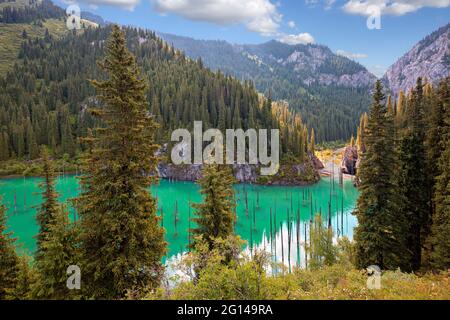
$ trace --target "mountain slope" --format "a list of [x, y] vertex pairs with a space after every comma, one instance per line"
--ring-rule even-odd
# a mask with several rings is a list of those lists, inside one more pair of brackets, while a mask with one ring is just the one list
[[287, 73], [301, 85], [334, 85], [346, 87], [364, 87], [372, 85], [376, 78], [361, 65], [347, 58], [335, 54], [326, 46], [313, 44], [303, 45], [289, 45], [273, 40], [259, 45], [241, 45], [231, 44], [225, 41], [200, 40], [163, 33], [158, 33], [162, 38], [176, 47], [182, 50], [189, 56], [195, 59], [201, 58], [207, 66], [213, 69], [219, 69], [226, 73], [233, 73], [239, 78], [257, 77], [261, 74], [269, 74], [275, 78]]
[[[48, 0], [4, 0], [4, 3], [0, 1], [0, 76], [4, 75], [12, 68], [15, 63], [20, 61], [19, 52], [24, 41], [35, 41], [35, 39], [42, 39], [49, 35], [57, 39], [69, 33], [65, 21], [65, 11]], [[82, 28], [95, 27], [96, 25], [86, 20], [82, 20]]]
[[276, 41], [271, 41], [257, 45], [241, 45], [231, 44], [225, 41], [197, 40], [190, 38], [161, 33], [159, 35], [169, 43], [182, 50], [190, 57], [196, 59], [201, 58], [204, 64], [214, 70], [220, 70], [226, 74], [230, 74], [242, 80], [250, 79], [254, 82], [257, 89], [275, 99], [284, 99], [289, 102], [291, 109], [300, 111], [305, 122], [314, 128], [319, 141], [349, 138], [355, 131], [360, 114], [365, 111], [369, 103], [369, 89], [377, 79], [361, 65], [349, 59], [335, 54], [328, 47], [313, 44], [305, 45], [289, 45]]
[[414, 87], [418, 77], [426, 78], [430, 81], [435, 82], [450, 75], [450, 52], [449, 48], [450, 30], [450, 23], [431, 34], [421, 41], [416, 44], [411, 50], [402, 57], [388, 69], [383, 79], [387, 86], [391, 89], [394, 94], [397, 94], [400, 90], [407, 91]]
[[[100, 71], [97, 62], [105, 55], [105, 42], [111, 30], [111, 26], [91, 28], [79, 34], [69, 33], [60, 39], [49, 37], [40, 40], [23, 42], [18, 56], [22, 57], [4, 77], [0, 77], [0, 160], [15, 158], [33, 159], [38, 157], [38, 145], [48, 145], [54, 154], [75, 156], [83, 147], [77, 139], [86, 135], [87, 131], [96, 124], [85, 107], [98, 104], [93, 86], [87, 80], [101, 78], [105, 75]], [[194, 121], [203, 121], [204, 128], [219, 128], [224, 132], [226, 128], [281, 128], [281, 154], [304, 161], [307, 149], [308, 131], [299, 118], [294, 116], [280, 106], [262, 98], [250, 82], [241, 82], [229, 76], [213, 72], [180, 53], [151, 32], [123, 27], [129, 48], [135, 55], [143, 76], [150, 84], [147, 91], [150, 111], [160, 125], [156, 138], [162, 145], [170, 140], [170, 134], [174, 128], [192, 128]]]

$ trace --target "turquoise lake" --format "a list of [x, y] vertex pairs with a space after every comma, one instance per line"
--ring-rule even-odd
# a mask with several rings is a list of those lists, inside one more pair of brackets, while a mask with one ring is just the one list
[[[356, 218], [352, 213], [359, 193], [350, 180], [345, 180], [342, 186], [330, 178], [325, 176], [318, 184], [302, 187], [280, 187], [243, 184], [235, 185], [237, 205], [237, 216], [236, 231], [247, 243], [245, 250], [251, 252], [256, 248], [270, 250], [274, 260], [291, 265], [302, 265], [304, 253], [303, 245], [312, 213], [321, 213], [324, 221], [328, 220], [328, 212], [331, 211], [331, 221], [335, 237], [346, 235], [352, 239]], [[172, 182], [162, 179], [159, 184], [151, 188], [150, 192], [158, 199], [159, 215], [163, 216], [162, 223], [166, 231], [165, 237], [168, 244], [167, 259], [175, 258], [187, 250], [189, 239], [190, 218], [194, 214], [189, 202], [201, 202], [198, 185], [190, 182]], [[38, 230], [35, 218], [36, 208], [42, 201], [38, 185], [43, 179], [34, 177], [27, 178], [9, 178], [0, 180], [0, 193], [7, 208], [8, 225], [16, 240], [19, 252], [32, 254], [36, 247], [35, 236]], [[79, 184], [75, 175], [58, 176], [57, 187], [61, 202], [65, 202], [79, 193]], [[72, 218], [76, 217], [76, 212], [70, 208], [70, 214]]]

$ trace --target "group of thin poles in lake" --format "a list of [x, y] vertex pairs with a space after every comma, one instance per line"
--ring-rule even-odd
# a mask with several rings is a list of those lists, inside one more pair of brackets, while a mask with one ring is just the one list
[[[291, 272], [294, 266], [299, 267], [308, 267], [308, 252], [304, 249], [310, 245], [310, 234], [312, 226], [315, 222], [314, 218], [316, 214], [320, 215], [324, 224], [329, 228], [333, 229], [335, 238], [341, 237], [348, 233], [348, 216], [344, 209], [343, 175], [339, 173], [338, 183], [334, 180], [334, 167], [333, 174], [330, 179], [327, 208], [318, 205], [313, 192], [309, 188], [292, 189], [292, 191], [285, 190], [282, 200], [283, 205], [277, 205], [277, 199], [273, 200], [273, 206], [262, 208], [260, 189], [246, 183], [236, 190], [236, 202], [242, 204], [245, 215], [238, 220], [237, 208], [235, 222], [246, 234], [248, 230], [248, 250], [251, 256], [257, 248], [262, 249], [270, 254], [274, 263], [281, 263]], [[179, 202], [175, 199], [172, 217], [168, 218], [163, 206], [158, 207], [162, 226], [166, 223], [173, 223], [173, 238], [179, 235], [178, 225], [180, 220]], [[191, 200], [189, 194], [188, 207], [188, 229], [191, 230]], [[188, 240], [189, 248], [191, 243], [191, 235], [188, 230]], [[262, 242], [258, 239], [255, 236], [262, 237]], [[268, 216], [261, 213], [268, 211]], [[176, 180], [168, 180], [170, 184]], [[341, 191], [339, 198], [338, 186]], [[254, 196], [249, 196], [250, 190]], [[265, 223], [263, 219], [269, 219]], [[180, 248], [180, 252], [185, 251]]]
[[[238, 204], [242, 202], [245, 212], [245, 222], [239, 225], [246, 232], [245, 227], [249, 230], [248, 251], [252, 257], [254, 250], [259, 247], [270, 253], [273, 262], [285, 265], [290, 273], [293, 266], [302, 267], [308, 267], [308, 253], [305, 249], [310, 241], [310, 234], [315, 215], [319, 214], [328, 228], [332, 228], [337, 238], [341, 237], [348, 232], [348, 216], [344, 212], [343, 174], [339, 173], [338, 185], [341, 190], [339, 199], [337, 189], [337, 184], [334, 178], [334, 167], [329, 184], [329, 197], [326, 210], [323, 210], [322, 206], [318, 207], [312, 191], [308, 188], [292, 189], [292, 191], [285, 190], [282, 200], [283, 205], [277, 205], [277, 199], [274, 199], [273, 204], [268, 208], [261, 208], [260, 190], [252, 185], [245, 184], [236, 190], [236, 200]], [[174, 201], [172, 215], [166, 213], [163, 205], [158, 207], [162, 227], [166, 224], [173, 224], [173, 237], [179, 237], [180, 211], [178, 200]], [[188, 215], [187, 219], [188, 227], [188, 249], [191, 244], [191, 222], [192, 214], [190, 193], [188, 199]], [[17, 194], [14, 190], [14, 211], [17, 212]], [[23, 206], [25, 211], [27, 204], [26, 193], [24, 192]], [[237, 205], [235, 224], [242, 222], [237, 219]], [[70, 186], [67, 186], [66, 192], [70, 195]], [[249, 188], [254, 196], [249, 198]], [[260, 239], [255, 239], [257, 235], [263, 239], [261, 244]], [[169, 184], [176, 181], [172, 179], [168, 179]], [[60, 176], [59, 179], [66, 179], [68, 176]], [[74, 219], [78, 218], [73, 210]], [[261, 214], [268, 210], [268, 215]], [[261, 219], [269, 219], [265, 222]], [[185, 251], [181, 247], [180, 252]], [[158, 195], [155, 196], [158, 202]]]

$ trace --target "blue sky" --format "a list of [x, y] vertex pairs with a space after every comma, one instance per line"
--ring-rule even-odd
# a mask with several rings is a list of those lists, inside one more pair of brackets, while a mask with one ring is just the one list
[[[273, 39], [292, 44], [313, 42], [326, 45], [334, 51], [358, 61], [379, 77], [383, 71], [410, 49], [414, 44], [433, 31], [450, 22], [450, 0], [246, 0], [79, 0], [78, 4], [85, 10], [98, 14], [108, 21], [137, 26], [159, 31], [201, 39], [220, 39], [235, 43], [261, 43]], [[381, 17], [381, 29], [368, 29], [367, 24], [368, 16], [378, 12]], [[67, 0], [55, 0], [63, 7], [67, 6]]]

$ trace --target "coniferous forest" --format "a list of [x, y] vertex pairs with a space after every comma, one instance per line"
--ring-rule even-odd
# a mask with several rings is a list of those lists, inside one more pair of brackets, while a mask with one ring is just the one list
[[[373, 84], [367, 106], [350, 107], [351, 114], [332, 116], [335, 111], [316, 118], [312, 115], [328, 111], [326, 103], [308, 113], [308, 122], [302, 122], [302, 107], [314, 105], [301, 103], [309, 97], [299, 94], [296, 107], [272, 94], [265, 95], [257, 91], [254, 81], [238, 79], [206, 67], [201, 59], [193, 59], [157, 36], [153, 31], [110, 24], [57, 34], [47, 29], [43, 36], [30, 37], [20, 26], [21, 44], [13, 65], [0, 79], [0, 174], [8, 179], [0, 179], [0, 300], [166, 300], [348, 300], [450, 299], [448, 275], [450, 268], [450, 76], [434, 79], [418, 76], [414, 87], [396, 92], [380, 79]], [[202, 121], [204, 129], [280, 129], [280, 162], [275, 177], [253, 177], [252, 168], [213, 163], [180, 166], [183, 175], [168, 172], [172, 131], [181, 128], [194, 131], [194, 121]], [[64, 20], [64, 11], [47, 0], [23, 7], [0, 7], [0, 29], [7, 25]], [[20, 221], [31, 212], [36, 231], [27, 249], [20, 248]], [[351, 105], [364, 101], [359, 87], [355, 98], [343, 88], [335, 91], [340, 101], [349, 99]], [[37, 190], [38, 205], [31, 206], [32, 198], [17, 191], [28, 183]], [[310, 91], [333, 92], [332, 84], [322, 90], [319, 85]], [[358, 112], [359, 126], [354, 131], [351, 123]], [[68, 179], [76, 181], [75, 190], [66, 188]], [[169, 190], [170, 206], [161, 190]], [[348, 140], [332, 141], [341, 136], [352, 136]], [[336, 123], [322, 123], [325, 118]]]

